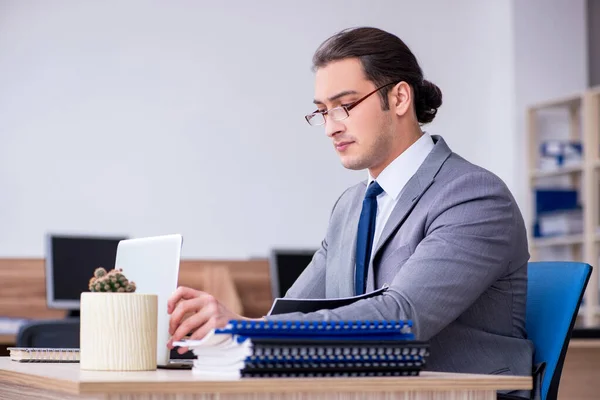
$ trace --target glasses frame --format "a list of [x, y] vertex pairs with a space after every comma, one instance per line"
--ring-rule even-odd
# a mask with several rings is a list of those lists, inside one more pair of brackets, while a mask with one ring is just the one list
[[[335, 110], [341, 109], [345, 111], [346, 116], [340, 119], [333, 119], [339, 121], [347, 119], [351, 110], [373, 94], [386, 87], [393, 84], [397, 84], [399, 82], [391, 82], [379, 87], [361, 98], [355, 101], [348, 105], [335, 107], [329, 110], [323, 111], [315, 110], [313, 113], [305, 115], [305, 119], [310, 126], [320, 126], [325, 124], [326, 120], [325, 116], [331, 112]], [[317, 114], [321, 114], [323, 117], [323, 123], [315, 124], [311, 124], [310, 120]]]

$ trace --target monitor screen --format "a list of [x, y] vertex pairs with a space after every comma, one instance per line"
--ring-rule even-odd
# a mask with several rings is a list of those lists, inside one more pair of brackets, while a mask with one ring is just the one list
[[307, 266], [308, 266], [317, 250], [295, 250], [291, 249], [287, 250], [280, 249], [271, 251], [270, 263], [271, 285], [273, 298], [283, 297]]
[[75, 310], [79, 309], [80, 296], [82, 292], [89, 291], [88, 284], [96, 268], [103, 267], [108, 271], [114, 268], [118, 243], [128, 237], [86, 236], [70, 236], [48, 235], [46, 247], [46, 274], [47, 304], [49, 308]]

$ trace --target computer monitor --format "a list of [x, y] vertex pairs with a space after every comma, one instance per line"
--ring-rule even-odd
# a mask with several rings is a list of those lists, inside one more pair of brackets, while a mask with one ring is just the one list
[[82, 292], [89, 291], [88, 284], [96, 268], [103, 267], [108, 271], [115, 268], [116, 253], [119, 242], [128, 238], [124, 236], [94, 236], [72, 235], [48, 234], [46, 238], [46, 259], [45, 257], [47, 306], [55, 309], [80, 310], [80, 296]]
[[270, 266], [271, 288], [273, 298], [283, 297], [289, 289], [309, 264], [317, 250], [305, 249], [272, 249], [270, 256]]

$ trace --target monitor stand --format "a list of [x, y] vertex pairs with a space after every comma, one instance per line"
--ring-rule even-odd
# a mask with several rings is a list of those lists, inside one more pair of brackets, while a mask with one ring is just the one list
[[76, 310], [68, 310], [66, 317], [69, 318], [80, 318], [80, 310], [78, 309]]

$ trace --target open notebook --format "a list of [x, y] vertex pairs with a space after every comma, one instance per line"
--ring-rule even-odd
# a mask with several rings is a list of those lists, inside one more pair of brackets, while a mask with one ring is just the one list
[[297, 312], [305, 313], [309, 313], [325, 309], [334, 309], [352, 304], [360, 300], [366, 299], [380, 295], [387, 291], [389, 287], [388, 285], [384, 285], [383, 287], [374, 291], [360, 295], [340, 298], [312, 299], [286, 298], [276, 298], [273, 303], [268, 315], [273, 315]]
[[10, 347], [8, 349], [10, 353], [10, 359], [14, 361], [23, 362], [80, 362], [80, 356], [79, 349], [69, 348], [32, 348]]

